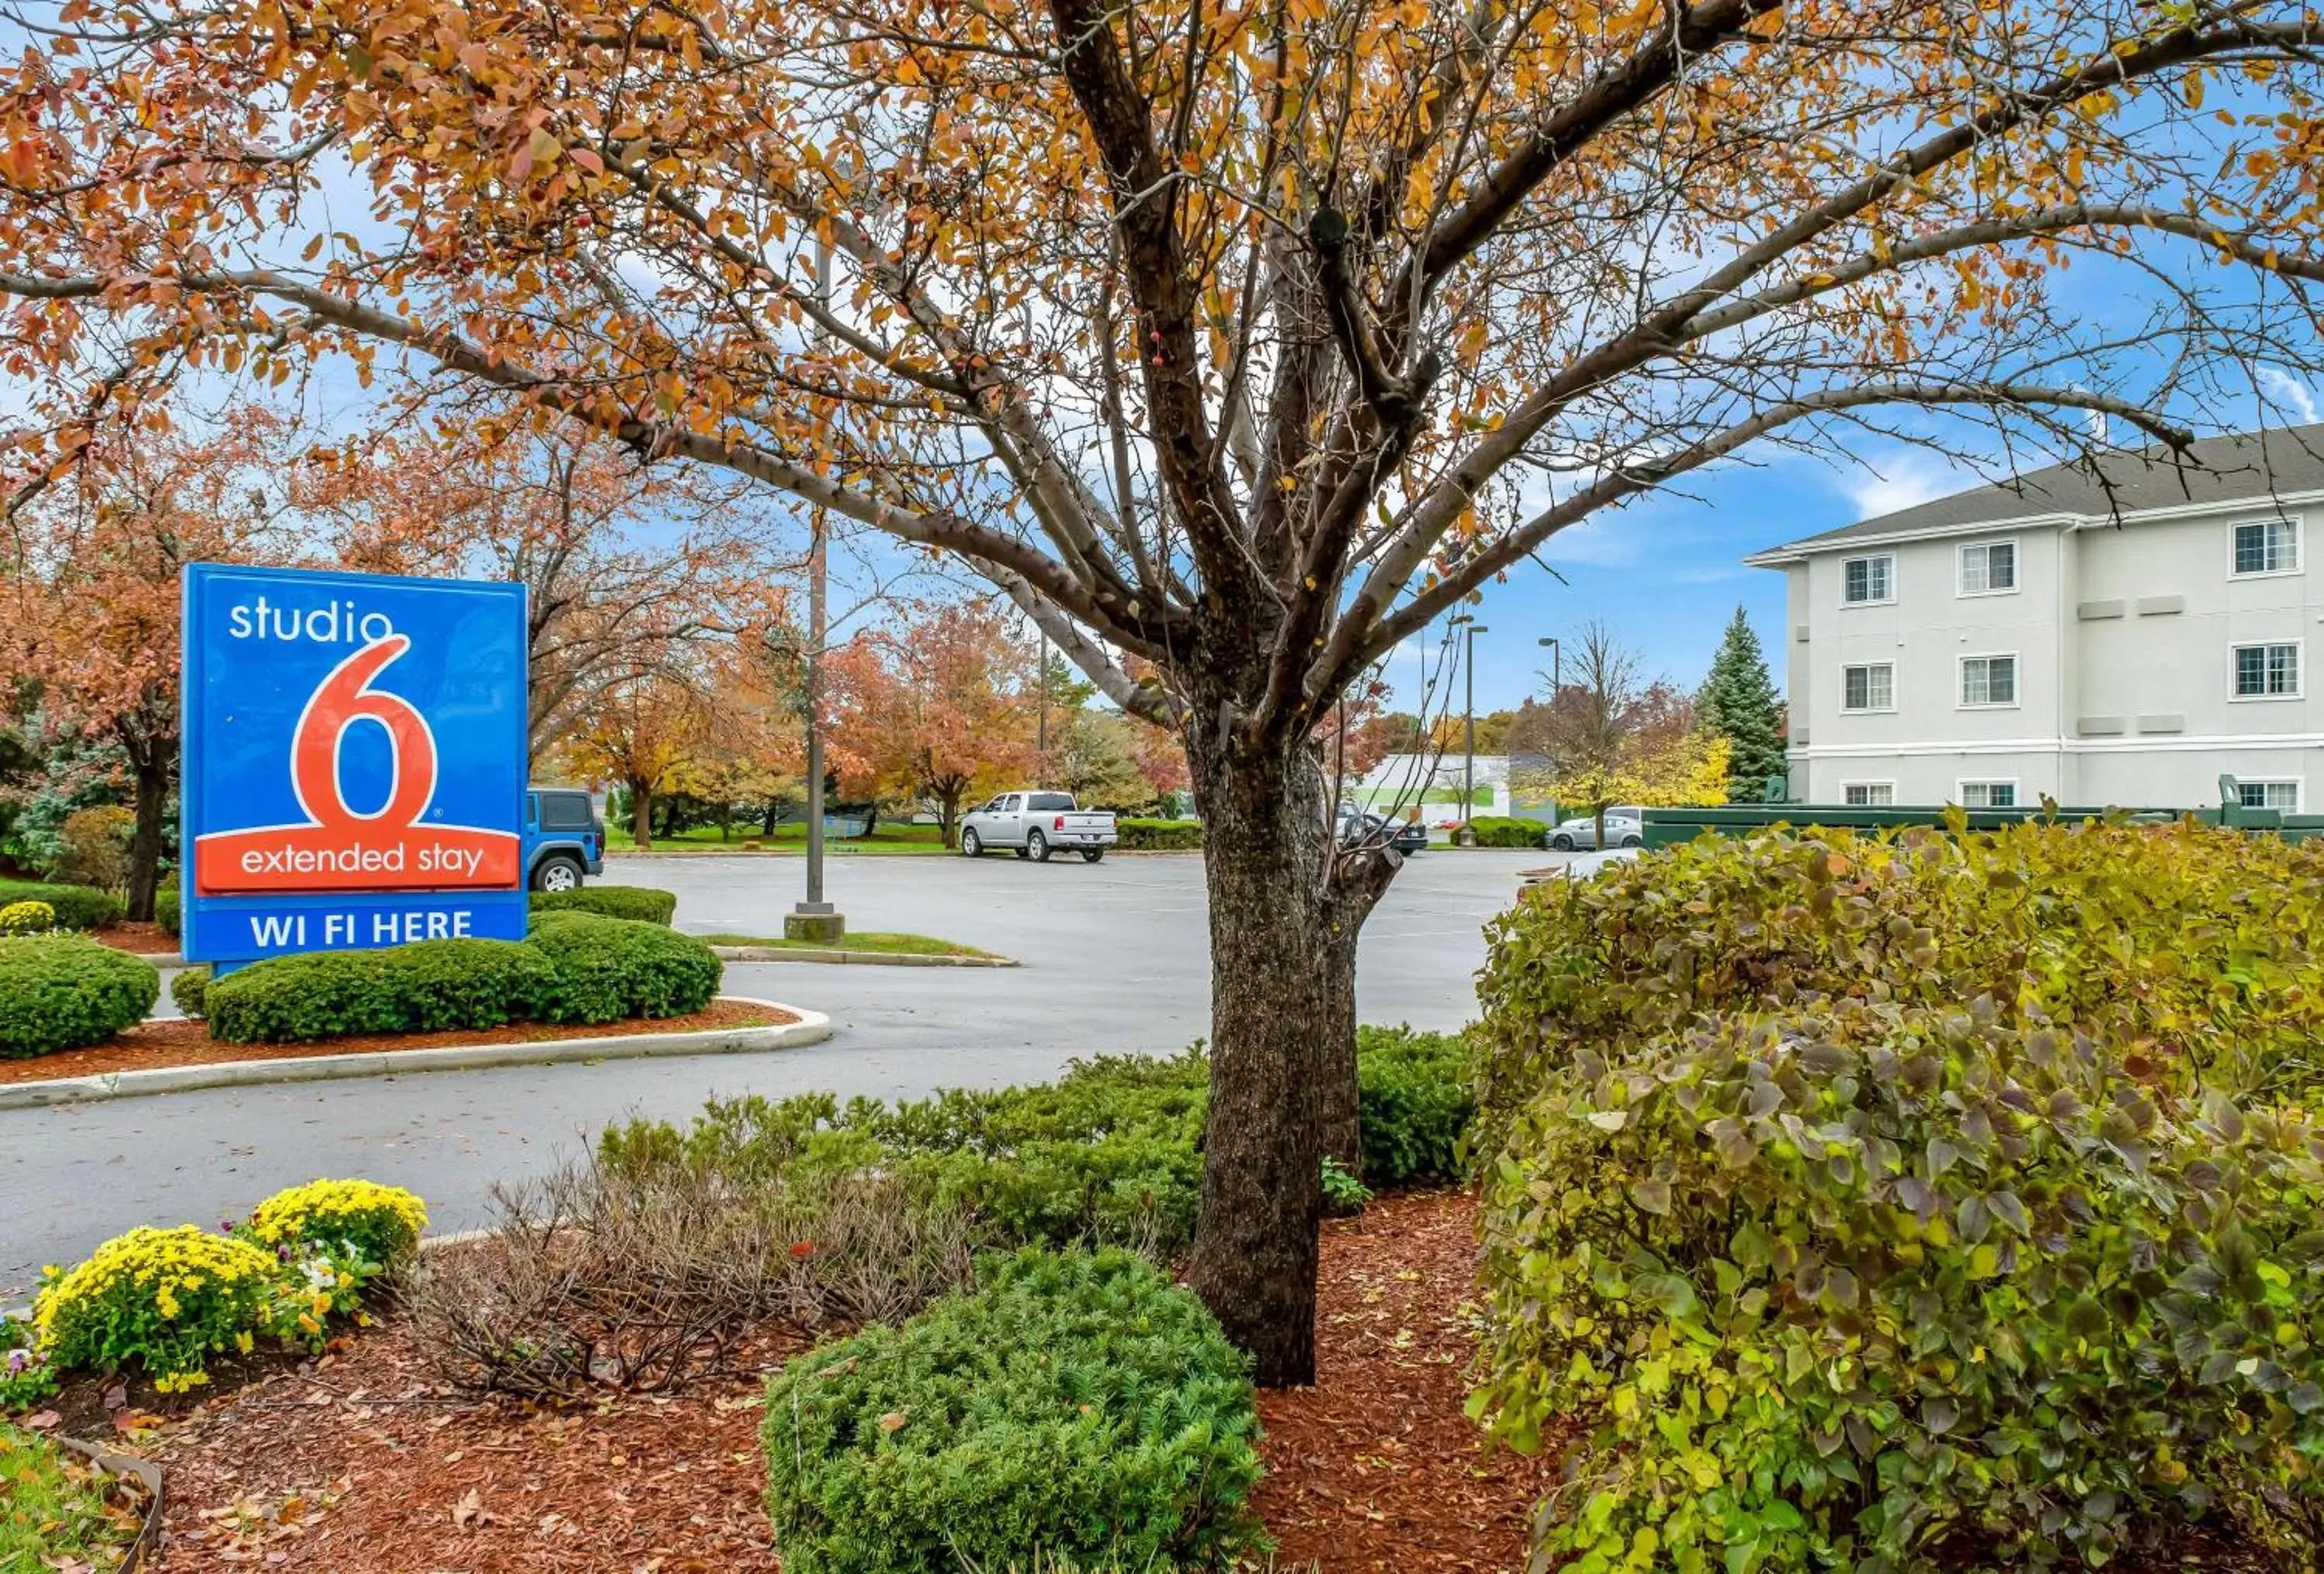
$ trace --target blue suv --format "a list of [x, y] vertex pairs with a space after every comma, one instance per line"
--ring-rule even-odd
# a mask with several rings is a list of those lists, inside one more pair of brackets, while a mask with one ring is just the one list
[[562, 891], [580, 888], [586, 876], [602, 875], [605, 833], [588, 794], [577, 789], [533, 787], [527, 791], [521, 847], [527, 886], [536, 891]]

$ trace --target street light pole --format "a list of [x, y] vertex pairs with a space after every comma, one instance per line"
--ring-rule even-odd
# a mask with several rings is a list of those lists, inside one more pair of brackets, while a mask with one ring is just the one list
[[1554, 637], [1545, 637], [1537, 640], [1537, 645], [1551, 649], [1553, 655], [1553, 688], [1551, 699], [1554, 704], [1562, 688], [1562, 651], [1559, 640]]
[[1048, 655], [1045, 629], [1038, 632], [1040, 643], [1037, 678], [1039, 693], [1037, 739], [1037, 787], [1047, 787], [1048, 720], [1049, 688], [1047, 680]]
[[1462, 824], [1468, 826], [1473, 817], [1474, 769], [1475, 750], [1473, 697], [1473, 643], [1475, 636], [1490, 631], [1486, 626], [1476, 623], [1468, 614], [1462, 614], [1452, 621], [1464, 626], [1464, 723], [1465, 742], [1464, 785]]
[[[807, 815], [806, 896], [785, 918], [785, 934], [788, 939], [835, 942], [844, 935], [844, 919], [825, 897], [825, 769], [820, 723], [820, 667], [826, 637], [826, 515], [819, 505], [810, 512], [809, 616], [803, 677], [806, 722]], [[828, 241], [818, 240], [816, 252], [816, 286], [818, 299], [827, 307], [830, 299], [831, 254]]]

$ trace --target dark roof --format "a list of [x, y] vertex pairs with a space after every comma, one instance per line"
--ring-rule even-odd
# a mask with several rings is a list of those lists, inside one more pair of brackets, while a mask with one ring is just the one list
[[1785, 555], [1895, 534], [1979, 525], [2061, 513], [2098, 517], [2324, 489], [2324, 423], [2199, 440], [2181, 455], [2160, 446], [2110, 454], [2096, 464], [2070, 463], [2050, 466], [2009, 481], [1968, 490], [1786, 544], [1761, 556]]

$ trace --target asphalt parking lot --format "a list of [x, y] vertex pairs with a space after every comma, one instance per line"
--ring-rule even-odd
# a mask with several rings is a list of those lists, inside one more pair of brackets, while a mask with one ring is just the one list
[[[917, 1095], [944, 1085], [995, 1085], [1049, 1077], [1072, 1057], [1109, 1051], [1173, 1051], [1207, 1032], [1207, 936], [1200, 859], [1188, 856], [1115, 857], [1100, 863], [870, 856], [832, 859], [827, 889], [855, 929], [926, 933], [1011, 955], [1026, 965], [1007, 971], [790, 964], [731, 964], [726, 990], [827, 1011], [840, 1030], [825, 1045], [764, 1054], [522, 1068], [192, 1093], [0, 1115], [0, 1305], [23, 1297], [43, 1263], [70, 1259], [109, 1235], [140, 1223], [215, 1222], [282, 1186], [326, 1175], [355, 1175], [412, 1187], [429, 1200], [437, 1229], [461, 1229], [484, 1218], [492, 1182], [531, 1174], [581, 1148], [608, 1120], [633, 1115], [682, 1118], [713, 1093]], [[1523, 870], [1560, 860], [1541, 852], [1434, 850], [1409, 861], [1365, 929], [1359, 966], [1359, 1008], [1364, 1019], [1454, 1028], [1471, 1017], [1484, 922], [1510, 903]], [[676, 890], [678, 926], [698, 933], [779, 934], [782, 915], [802, 892], [800, 859], [691, 854], [615, 860], [605, 880]]]

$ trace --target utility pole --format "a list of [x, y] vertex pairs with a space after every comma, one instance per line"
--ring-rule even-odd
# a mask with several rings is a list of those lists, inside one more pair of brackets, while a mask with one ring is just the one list
[[[821, 660], [826, 638], [826, 511], [818, 505], [810, 511], [809, 617], [803, 677], [806, 719], [807, 817], [806, 894], [784, 920], [785, 936], [796, 940], [835, 942], [844, 935], [845, 919], [825, 897], [825, 769], [821, 725]], [[816, 299], [828, 309], [831, 292], [831, 253], [828, 241], [818, 238], [816, 253]]]
[[1039, 655], [1038, 669], [1038, 702], [1037, 737], [1037, 788], [1049, 786], [1047, 773], [1049, 686], [1047, 682], [1048, 653], [1045, 630], [1039, 630]]

